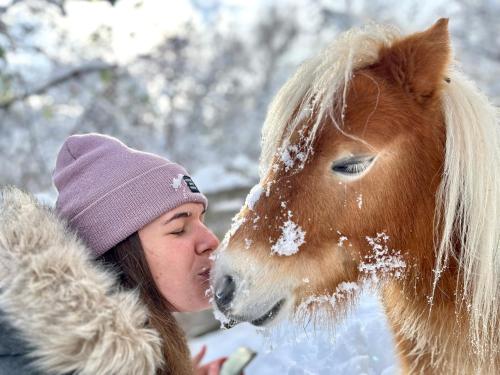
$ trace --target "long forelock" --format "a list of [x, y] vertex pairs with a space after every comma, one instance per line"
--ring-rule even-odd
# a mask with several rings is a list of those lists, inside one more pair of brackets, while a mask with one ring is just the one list
[[320, 126], [326, 116], [330, 116], [340, 131], [342, 126], [332, 116], [333, 112], [343, 113], [345, 108], [345, 100], [348, 84], [355, 70], [369, 66], [377, 61], [381, 47], [388, 46], [401, 36], [399, 32], [395, 27], [371, 24], [361, 28], [354, 28], [343, 33], [328, 47], [319, 54], [303, 63], [297, 71], [280, 90], [270, 105], [262, 131], [260, 164], [259, 169], [261, 180], [268, 174], [275, 154], [282, 151], [288, 146], [289, 138], [302, 123], [304, 116], [314, 116], [314, 120], [306, 141], [306, 158], [311, 151], [311, 145]]

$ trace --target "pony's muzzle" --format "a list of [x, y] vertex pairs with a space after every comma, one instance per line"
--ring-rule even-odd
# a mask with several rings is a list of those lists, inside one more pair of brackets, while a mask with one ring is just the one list
[[214, 298], [217, 306], [222, 313], [227, 313], [234, 298], [236, 287], [234, 280], [231, 276], [225, 275], [215, 287], [215, 294]]

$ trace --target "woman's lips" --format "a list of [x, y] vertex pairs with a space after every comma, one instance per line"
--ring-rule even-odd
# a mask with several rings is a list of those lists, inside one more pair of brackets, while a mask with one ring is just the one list
[[208, 283], [210, 276], [210, 267], [205, 267], [198, 275], [203, 278], [203, 281], [207, 281]]

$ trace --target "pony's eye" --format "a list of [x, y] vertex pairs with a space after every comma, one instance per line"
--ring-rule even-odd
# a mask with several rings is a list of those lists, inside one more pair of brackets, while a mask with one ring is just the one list
[[361, 174], [368, 169], [375, 159], [375, 156], [354, 156], [339, 160], [334, 162], [332, 169], [335, 173], [345, 176], [355, 177]]

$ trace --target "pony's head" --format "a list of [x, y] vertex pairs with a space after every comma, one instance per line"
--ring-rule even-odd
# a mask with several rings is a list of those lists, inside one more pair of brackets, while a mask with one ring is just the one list
[[[323, 301], [340, 308], [355, 295], [359, 285], [367, 279], [375, 282], [430, 279], [449, 267], [454, 240], [460, 241], [461, 232], [447, 233], [448, 226], [456, 221], [456, 200], [448, 209], [439, 197], [458, 199], [465, 192], [450, 193], [444, 173], [460, 173], [449, 170], [447, 130], [454, 106], [471, 106], [455, 96], [459, 92], [473, 92], [450, 67], [450, 46], [446, 20], [442, 19], [426, 31], [401, 38], [393, 28], [376, 26], [348, 31], [321, 54], [305, 63], [279, 92], [270, 107], [264, 127], [260, 171], [262, 180], [250, 193], [217, 255], [212, 277], [215, 304], [230, 319], [264, 325], [289, 312], [301, 312], [304, 306], [309, 311]], [[433, 284], [430, 280], [424, 293], [431, 294]], [[465, 140], [458, 135], [452, 141], [460, 143]], [[436, 220], [435, 212], [443, 213]]]

